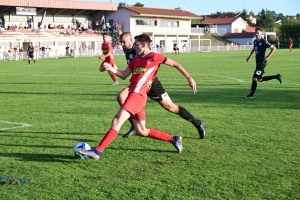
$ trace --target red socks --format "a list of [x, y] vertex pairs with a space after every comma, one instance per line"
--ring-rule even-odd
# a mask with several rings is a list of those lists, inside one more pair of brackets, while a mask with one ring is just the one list
[[[110, 129], [106, 134], [99, 144], [95, 149], [97, 151], [102, 153], [106, 147], [108, 147], [113, 140], [117, 137], [118, 133], [116, 130], [112, 129]], [[149, 137], [153, 139], [164, 141], [166, 141], [172, 143], [173, 139], [173, 136], [167, 134], [154, 129], [150, 129]]]
[[97, 151], [102, 153], [105, 148], [117, 137], [118, 133], [116, 130], [112, 129], [110, 129], [106, 134], [97, 147], [95, 148]]
[[150, 129], [149, 137], [153, 139], [164, 141], [172, 142], [173, 140], [173, 136], [167, 134], [154, 129]]
[[117, 80], [114, 74], [113, 73], [109, 73], [110, 75], [110, 76], [115, 83]]

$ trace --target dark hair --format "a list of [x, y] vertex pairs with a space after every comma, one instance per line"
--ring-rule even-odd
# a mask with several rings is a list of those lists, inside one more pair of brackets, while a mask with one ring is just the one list
[[258, 27], [254, 30], [257, 31], [262, 31], [262, 29]]
[[149, 36], [145, 34], [140, 34], [142, 35], [138, 35], [134, 37], [134, 39], [142, 43], [147, 43], [150, 48], [150, 44], [152, 41]]
[[107, 35], [109, 34], [106, 33], [102, 33], [102, 36]]

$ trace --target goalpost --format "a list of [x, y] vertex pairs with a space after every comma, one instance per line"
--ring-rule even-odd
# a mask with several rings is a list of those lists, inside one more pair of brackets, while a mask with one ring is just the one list
[[207, 52], [211, 52], [211, 39], [190, 39], [190, 44], [192, 53], [193, 52], [200, 52], [198, 51]]

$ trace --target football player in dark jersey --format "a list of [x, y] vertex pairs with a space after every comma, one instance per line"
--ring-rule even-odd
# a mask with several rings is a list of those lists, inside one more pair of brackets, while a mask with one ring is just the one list
[[[200, 139], [204, 139], [205, 133], [204, 124], [202, 120], [197, 119], [189, 112], [184, 108], [173, 103], [171, 99], [165, 90], [157, 77], [155, 77], [154, 81], [151, 88], [150, 92], [147, 94], [150, 99], [157, 101], [162, 107], [168, 111], [178, 115], [184, 119], [192, 123], [196, 128], [199, 134]], [[128, 32], [124, 32], [119, 37], [128, 65], [135, 56], [136, 52], [133, 47], [134, 41], [131, 34]], [[118, 102], [120, 106], [124, 103], [128, 95], [128, 87], [125, 87], [119, 94], [117, 98]], [[131, 125], [131, 129], [127, 133], [123, 135], [124, 138], [129, 137], [135, 134], [134, 127], [131, 118], [129, 118]]]
[[30, 59], [32, 59], [36, 65], [36, 61], [34, 57], [34, 46], [33, 48], [32, 43], [29, 43], [29, 45], [27, 51], [28, 62], [28, 66], [30, 66]]
[[[261, 82], [266, 81], [273, 80], [271, 79], [276, 79], [281, 83], [282, 83], [282, 79], [280, 74], [275, 75], [271, 76], [266, 76], [262, 77], [265, 72], [264, 70], [267, 64], [267, 60], [272, 56], [276, 49], [276, 47], [272, 45], [262, 38], [262, 31], [260, 28], [256, 28], [255, 31], [256, 40], [254, 40], [253, 47], [249, 56], [246, 60], [248, 62], [250, 61], [251, 57], [254, 53], [255, 51], [256, 57], [256, 68], [253, 75], [251, 89], [251, 93], [244, 98], [253, 98], [255, 92], [257, 87], [257, 81]], [[271, 48], [271, 49], [270, 53], [266, 56], [265, 57], [265, 53], [267, 48]]]

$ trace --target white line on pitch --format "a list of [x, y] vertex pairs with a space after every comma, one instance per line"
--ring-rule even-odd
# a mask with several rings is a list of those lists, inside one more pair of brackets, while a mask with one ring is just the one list
[[23, 123], [18, 122], [14, 122], [4, 121], [0, 120], [0, 123], [8, 124], [17, 125], [21, 125], [19, 126], [15, 126], [7, 128], [0, 128], [0, 132], [2, 130], [6, 130], [20, 128], [28, 127], [33, 126], [33, 124]]

